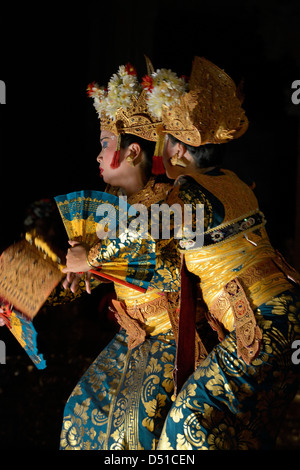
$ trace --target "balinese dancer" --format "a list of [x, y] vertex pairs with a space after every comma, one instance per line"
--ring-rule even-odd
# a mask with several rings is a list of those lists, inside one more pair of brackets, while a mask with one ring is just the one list
[[[146, 293], [140, 293], [131, 288], [114, 283], [117, 298], [114, 302], [115, 313], [121, 329], [93, 363], [78, 383], [65, 406], [60, 445], [61, 449], [72, 450], [106, 449], [121, 450], [155, 449], [165, 418], [170, 408], [173, 391], [173, 371], [176, 353], [177, 303], [179, 287], [179, 256], [172, 240], [156, 241], [156, 270]], [[88, 94], [92, 97], [100, 119], [101, 131], [100, 139], [101, 151], [97, 159], [102, 177], [107, 184], [107, 192], [126, 195], [128, 204], [142, 203], [148, 207], [164, 199], [171, 185], [165, 175], [161, 157], [156, 154], [157, 126], [161, 123], [148, 112], [145, 98], [146, 94], [137, 79], [136, 72], [132, 65], [120, 66], [118, 73], [113, 76], [105, 90], [94, 83], [88, 87]], [[76, 288], [78, 277], [74, 273], [85, 272], [98, 267], [111, 248], [108, 240], [101, 240], [87, 252], [83, 244], [74, 243], [68, 251], [65, 286]]]
[[[208, 321], [217, 332], [220, 341], [200, 364], [181, 389], [168, 415], [158, 446], [159, 450], [269, 449], [273, 447], [286, 409], [297, 391], [300, 367], [292, 363], [293, 343], [300, 338], [300, 306], [299, 275], [271, 245], [265, 227], [266, 222], [253, 191], [231, 171], [221, 168], [216, 152], [220, 145], [239, 137], [246, 131], [248, 124], [235, 84], [225, 72], [204, 58], [195, 57], [187, 90], [172, 106], [166, 106], [162, 99], [162, 115], [165, 137], [164, 160], [167, 176], [175, 180], [174, 187], [169, 196], [169, 203], [204, 205], [204, 234], [201, 244], [197, 243], [193, 233], [184, 233], [177, 246], [188, 270], [199, 277], [203, 298], [206, 304]], [[183, 330], [178, 335], [184, 335], [184, 324], [194, 321], [188, 304], [183, 311]], [[148, 78], [152, 88], [148, 95], [149, 110], [156, 92], [154, 84], [156, 75]]]

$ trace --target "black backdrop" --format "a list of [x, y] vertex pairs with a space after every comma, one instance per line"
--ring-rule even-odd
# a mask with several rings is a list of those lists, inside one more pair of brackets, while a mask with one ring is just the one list
[[271, 235], [282, 250], [286, 239], [294, 236], [299, 108], [291, 102], [291, 83], [299, 77], [300, 59], [299, 6], [296, 0], [287, 1], [209, 2], [190, 0], [184, 2], [155, 0], [148, 5], [138, 2], [94, 2], [87, 6], [81, 2], [69, 8], [44, 4], [40, 9], [23, 4], [15, 8], [4, 7], [1, 17], [1, 49], [0, 79], [6, 81], [7, 105], [1, 107], [1, 190], [1, 211], [6, 228], [1, 245], [18, 236], [18, 226], [24, 206], [33, 200], [85, 187], [101, 187], [96, 161], [98, 150], [99, 124], [91, 102], [86, 96], [86, 85], [94, 79], [104, 85], [120, 65], [130, 61], [136, 66], [141, 77], [146, 71], [144, 54], [148, 55], [156, 68], [170, 68], [181, 74], [189, 75], [194, 55], [201, 55], [213, 61], [231, 75], [237, 83], [243, 78], [246, 97], [244, 104], [250, 123], [249, 130], [242, 139], [226, 147], [226, 164], [237, 171], [243, 178], [255, 180], [257, 194], [269, 221]]
[[[129, 61], [135, 65], [141, 77], [146, 73], [144, 54], [148, 55], [156, 68], [171, 68], [179, 74], [189, 75], [194, 55], [204, 56], [224, 69], [237, 83], [244, 78], [245, 107], [250, 123], [249, 130], [239, 141], [226, 145], [225, 163], [247, 181], [255, 181], [257, 195], [268, 220], [269, 233], [273, 242], [292, 262], [298, 242], [295, 238], [297, 185], [297, 161], [300, 107], [291, 103], [292, 82], [300, 78], [300, 5], [298, 0], [213, 1], [189, 0], [152, 0], [151, 2], [119, 1], [53, 5], [50, 1], [33, 6], [27, 2], [9, 6], [1, 6], [0, 19], [1, 48], [0, 77], [6, 84], [6, 104], [0, 106], [0, 201], [1, 219], [0, 250], [20, 237], [26, 209], [32, 201], [79, 189], [104, 188], [99, 178], [96, 157], [99, 151], [99, 123], [91, 101], [86, 96], [86, 85], [94, 80], [104, 85], [120, 65]], [[84, 370], [105, 344], [114, 328], [100, 320], [97, 300], [85, 299], [76, 307], [44, 314], [37, 319], [41, 341], [49, 366], [42, 372], [31, 369], [29, 359], [2, 328], [0, 334], [7, 344], [7, 365], [0, 365], [0, 449], [27, 448], [57, 449], [63, 404]]]

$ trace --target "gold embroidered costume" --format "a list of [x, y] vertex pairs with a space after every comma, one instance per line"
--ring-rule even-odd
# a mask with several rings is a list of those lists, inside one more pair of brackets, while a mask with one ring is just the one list
[[[278, 431], [288, 405], [297, 391], [299, 376], [296, 365], [292, 363], [292, 343], [300, 337], [300, 308], [299, 275], [271, 245], [265, 227], [266, 222], [252, 190], [232, 172], [216, 167], [188, 173], [178, 179], [177, 183], [169, 197], [172, 202], [199, 204], [204, 204], [204, 234], [202, 247], [197, 246], [191, 237], [182, 237], [177, 246], [184, 257], [187, 268], [199, 277], [203, 298], [207, 307], [207, 318], [211, 325], [218, 333], [220, 342], [201, 363], [182, 388], [167, 417], [158, 446], [159, 450], [179, 449], [184, 450], [229, 450], [270, 449], [274, 447]], [[226, 141], [233, 137], [238, 137], [247, 127], [247, 120], [240, 106], [235, 86], [225, 73], [204, 59], [196, 58], [192, 69], [190, 90], [182, 96], [179, 103], [170, 110], [164, 107], [165, 131], [172, 134], [182, 142], [196, 146]]]
[[[117, 450], [155, 449], [164, 421], [171, 404], [171, 397], [173, 393], [173, 372], [176, 354], [176, 344], [172, 325], [176, 325], [177, 305], [179, 286], [179, 255], [171, 240], [156, 241], [156, 263], [155, 272], [148, 289], [144, 294], [129, 287], [114, 283], [117, 299], [113, 301], [116, 318], [120, 325], [121, 330], [101, 353], [81, 379], [66, 404], [60, 443], [61, 449], [72, 450], [104, 449]], [[157, 140], [156, 129], [159, 121], [148, 112], [145, 102], [145, 93], [140, 90], [138, 84], [132, 76], [132, 67], [119, 68], [119, 79], [124, 82], [132, 81], [131, 94], [128, 106], [118, 104], [118, 97], [114, 96], [114, 103], [104, 91], [94, 84], [89, 88], [101, 121], [101, 128], [109, 130], [119, 136], [124, 133], [131, 133], [150, 140]], [[127, 198], [128, 204], [143, 203], [146, 207], [164, 200], [171, 187], [170, 183], [165, 176], [152, 176], [143, 189]], [[90, 248], [88, 255], [88, 263], [95, 268], [101, 266], [105, 252], [102, 241]], [[107, 192], [119, 195], [119, 188], [107, 187]], [[114, 83], [110, 83], [108, 94], [114, 90]], [[114, 165], [118, 165], [118, 150], [115, 155]], [[117, 93], [121, 85], [118, 80]], [[112, 104], [117, 109], [111, 110]]]
[[[162, 250], [172, 250], [172, 239], [168, 245], [161, 248], [157, 245], [157, 267], [155, 277], [147, 292], [143, 294], [132, 289], [115, 283], [117, 298], [113, 303], [117, 319], [122, 329], [101, 353], [82, 378], [69, 399], [65, 408], [63, 427], [61, 435], [61, 448], [66, 450], [87, 449], [129, 449], [133, 450], [155, 448], [166, 415], [171, 405], [171, 397], [173, 393], [173, 372], [176, 353], [176, 344], [171, 322], [176, 318], [176, 312], [179, 283], [178, 269], [179, 257], [173, 257], [167, 266]], [[155, 184], [155, 179], [151, 178], [145, 188], [133, 196], [150, 203], [160, 200], [167, 187], [165, 183]], [[163, 292], [164, 287], [174, 290], [172, 292]], [[92, 256], [98, 250], [93, 249]], [[147, 194], [152, 197], [144, 199]], [[166, 278], [167, 285], [163, 286]]]

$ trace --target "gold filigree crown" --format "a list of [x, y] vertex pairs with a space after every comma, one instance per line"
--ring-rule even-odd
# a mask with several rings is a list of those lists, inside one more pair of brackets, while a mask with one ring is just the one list
[[102, 130], [108, 130], [116, 135], [125, 134], [131, 134], [136, 135], [144, 139], [153, 141], [157, 141], [157, 128], [161, 123], [161, 119], [158, 119], [152, 115], [148, 108], [146, 98], [146, 92], [138, 81], [135, 69], [132, 65], [128, 64], [125, 66], [120, 66], [118, 73], [113, 75], [108, 84], [107, 88], [101, 87], [94, 82], [87, 87], [88, 96], [94, 98], [94, 106], [98, 114]]
[[[156, 175], [164, 174], [165, 170], [162, 161], [162, 154], [163, 134], [158, 132], [158, 127], [161, 127], [162, 121], [149, 110], [146, 98], [146, 91], [137, 79], [137, 74], [135, 69], [130, 63], [125, 66], [120, 66], [117, 74], [114, 74], [109, 81], [107, 88], [100, 87], [94, 82], [89, 85], [87, 89], [88, 95], [94, 99], [94, 106], [98, 114], [101, 124], [101, 130], [107, 130], [118, 136], [117, 147], [111, 165], [112, 168], [118, 168], [119, 164], [121, 141], [122, 134], [132, 134], [140, 137], [143, 139], [156, 142], [154, 153], [152, 160], [152, 173]], [[154, 71], [150, 60], [146, 57], [148, 73], [152, 73]]]
[[137, 99], [134, 95], [131, 100], [131, 105], [127, 108], [119, 108], [116, 113], [115, 122], [116, 127], [119, 134], [127, 133], [135, 135], [147, 140], [153, 141], [157, 141], [158, 135], [157, 128], [163, 122], [151, 115], [147, 106], [146, 97], [146, 92], [144, 89]]
[[242, 108], [235, 83], [224, 71], [208, 60], [200, 57], [195, 57], [193, 64], [190, 78], [188, 84], [188, 90], [182, 93], [180, 97], [174, 103], [167, 105], [162, 103], [161, 110], [164, 132], [169, 133], [185, 143], [194, 146], [204, 145], [208, 143], [224, 143], [241, 136], [248, 129], [248, 122], [245, 112]]

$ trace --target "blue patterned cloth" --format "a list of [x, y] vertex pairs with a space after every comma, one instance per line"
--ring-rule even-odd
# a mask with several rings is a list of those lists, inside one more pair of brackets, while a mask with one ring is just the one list
[[257, 358], [249, 365], [237, 357], [235, 332], [230, 333], [207, 357], [185, 384], [178, 396], [167, 418], [158, 446], [158, 450], [178, 449], [183, 450], [242, 450], [273, 449], [285, 413], [299, 386], [300, 370], [298, 365], [292, 363], [292, 342], [300, 338], [300, 293], [291, 291], [284, 293], [264, 304], [256, 311], [256, 317], [263, 334], [263, 347]]
[[172, 332], [148, 337], [142, 344], [132, 350], [128, 349], [128, 337], [122, 329], [100, 354], [81, 379], [66, 404], [61, 435], [60, 446], [62, 450], [91, 450], [95, 449], [126, 450], [154, 449], [159, 438], [167, 413], [171, 406], [171, 398], [173, 391], [173, 372], [176, 350], [175, 342]]

